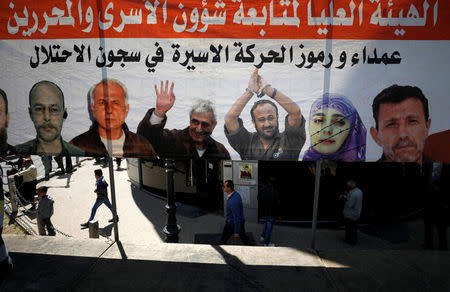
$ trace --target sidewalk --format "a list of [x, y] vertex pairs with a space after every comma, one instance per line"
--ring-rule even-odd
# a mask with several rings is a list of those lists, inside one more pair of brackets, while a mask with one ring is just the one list
[[360, 248], [321, 251], [317, 253], [313, 250], [282, 247], [277, 248], [154, 243], [146, 245], [138, 245], [129, 243], [109, 244], [101, 240], [9, 235], [4, 238], [14, 260], [14, 274], [0, 287], [1, 291], [53, 291], [57, 290], [84, 291], [284, 291], [448, 291], [450, 287], [450, 279], [447, 274], [450, 269], [450, 252], [406, 250], [365, 250]]
[[[165, 237], [162, 230], [166, 223], [165, 201], [139, 189], [130, 182], [126, 169], [126, 161], [123, 161], [121, 171], [114, 170], [115, 184], [118, 214], [120, 219], [118, 223], [120, 240], [125, 243], [142, 245], [163, 242]], [[94, 159], [82, 161], [80, 167], [73, 173], [53, 177], [48, 181], [41, 181], [38, 186], [45, 185], [49, 187], [48, 193], [55, 198], [54, 213], [52, 220], [54, 226], [63, 233], [78, 239], [89, 239], [88, 229], [81, 229], [79, 224], [87, 221], [96, 196], [94, 192], [94, 169], [102, 168], [106, 180], [111, 184], [109, 176], [109, 168], [94, 164]], [[197, 243], [201, 237], [213, 238], [218, 237], [222, 230], [224, 223], [223, 217], [215, 214], [207, 214], [198, 208], [178, 203], [177, 214], [177, 221], [181, 228], [179, 243]], [[423, 227], [421, 219], [409, 222], [391, 232], [398, 237], [403, 234], [404, 239], [395, 241], [384, 239], [359, 232], [358, 248], [371, 249], [420, 249], [423, 237]], [[312, 232], [310, 227], [303, 228], [280, 225], [275, 225], [272, 238], [276, 245], [301, 249], [311, 247]], [[343, 242], [344, 231], [336, 229], [318, 229], [316, 236], [316, 250], [343, 249], [351, 249], [351, 246]], [[112, 224], [107, 222], [113, 215], [103, 204], [98, 210], [95, 218], [99, 221], [101, 240], [111, 243], [113, 239]], [[19, 219], [28, 226], [37, 235], [36, 220], [32, 214], [19, 212]], [[246, 222], [246, 229], [257, 243], [262, 228], [262, 224]], [[65, 236], [58, 233], [57, 237]], [[216, 243], [212, 241], [207, 243]]]
[[[272, 248], [259, 246], [247, 247], [231, 240], [230, 245], [196, 244], [202, 236], [212, 238], [219, 236], [224, 224], [223, 217], [215, 214], [207, 214], [196, 207], [178, 204], [177, 219], [181, 227], [180, 244], [165, 244], [162, 229], [166, 223], [165, 201], [137, 188], [130, 183], [126, 169], [114, 171], [119, 221], [120, 242], [114, 244], [110, 212], [104, 205], [99, 208], [96, 217], [99, 222], [101, 234], [100, 239], [88, 239], [88, 229], [81, 229], [79, 224], [86, 221], [95, 198], [93, 170], [102, 166], [94, 165], [94, 160], [84, 160], [76, 172], [54, 177], [38, 184], [49, 186], [49, 192], [55, 199], [55, 212], [52, 220], [56, 228], [69, 236], [58, 233], [56, 237], [28, 236], [3, 236], [15, 264], [13, 275], [0, 287], [0, 291], [50, 291], [59, 290], [92, 291], [101, 290], [212, 291], [389, 291], [401, 289], [411, 291], [450, 291], [450, 252], [426, 251], [421, 250], [423, 225], [420, 220], [403, 223], [389, 231], [397, 236], [396, 240], [359, 232], [358, 246], [350, 246], [343, 242], [344, 231], [333, 229], [317, 229], [315, 250], [310, 249], [312, 234], [311, 228], [304, 228], [275, 225], [273, 239], [278, 247]], [[34, 215], [20, 212], [18, 220], [26, 223], [32, 231], [37, 232]], [[263, 224], [246, 222], [246, 229], [257, 242]], [[108, 167], [103, 169], [106, 180], [111, 183]]]

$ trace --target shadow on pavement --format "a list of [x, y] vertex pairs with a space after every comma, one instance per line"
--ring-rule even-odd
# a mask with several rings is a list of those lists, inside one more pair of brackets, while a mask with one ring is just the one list
[[[223, 233], [196, 233], [194, 236], [194, 243], [197, 244], [201, 244], [218, 245], [220, 241], [222, 234]], [[227, 242], [227, 245], [246, 245], [240, 240], [242, 239], [235, 239], [232, 235]], [[246, 232], [246, 234], [250, 241], [250, 246], [255, 246], [256, 244], [254, 237], [252, 232]]]
[[[188, 262], [181, 262], [128, 259], [123, 254], [121, 259], [18, 253], [11, 253], [14, 263], [14, 270], [9, 279], [0, 286], [0, 291], [58, 291], [62, 290], [79, 291], [131, 291], [136, 290], [157, 291], [330, 291], [448, 291], [450, 283], [447, 273], [450, 268], [450, 254], [445, 252], [426, 253], [422, 252], [381, 251], [327, 251], [320, 254], [323, 264], [305, 262], [304, 265], [291, 266], [279, 265], [252, 265], [246, 264], [236, 256], [229, 253], [220, 246], [212, 247], [220, 254], [226, 264], [195, 263], [195, 256]], [[124, 252], [121, 244], [117, 247]]]
[[[165, 211], [165, 200], [146, 194], [130, 183], [130, 185], [133, 199], [136, 205], [144, 215], [153, 225], [156, 231], [158, 229], [158, 234], [164, 242], [165, 237], [162, 231], [164, 226], [166, 225], [166, 221], [167, 215]], [[158, 205], [157, 207], [153, 206], [149, 206], [149, 199], [153, 205], [154, 204]]]
[[138, 260], [105, 259], [101, 258], [47, 255], [18, 253], [11, 253], [15, 263], [14, 270], [10, 278], [0, 287], [2, 291], [58, 291], [64, 290], [75, 291], [131, 291], [135, 290], [156, 291], [288, 291], [328, 291], [333, 287], [324, 275], [322, 267], [263, 266], [253, 266], [245, 265], [236, 258], [221, 250], [228, 264], [227, 265], [178, 262], [169, 262]]
[[111, 236], [114, 225], [115, 224], [111, 223], [110, 224], [102, 228], [99, 228], [99, 235], [103, 237], [109, 237]]

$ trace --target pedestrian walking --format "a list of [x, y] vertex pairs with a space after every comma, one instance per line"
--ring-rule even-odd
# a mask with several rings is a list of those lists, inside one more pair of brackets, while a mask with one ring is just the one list
[[223, 183], [223, 190], [227, 193], [226, 216], [225, 224], [219, 244], [226, 244], [231, 235], [236, 239], [240, 238], [245, 245], [250, 245], [250, 241], [246, 234], [245, 229], [245, 220], [243, 210], [242, 199], [239, 193], [234, 190], [234, 184], [232, 180], [228, 180]]
[[[61, 174], [74, 172], [73, 171], [73, 167], [72, 163], [71, 156], [67, 154], [64, 156], [60, 155], [55, 156], [55, 160], [59, 166], [57, 167], [61, 169], [60, 172]], [[66, 166], [64, 169], [63, 157], [65, 157], [66, 162]]]
[[271, 242], [271, 237], [276, 214], [278, 207], [280, 203], [278, 191], [275, 188], [273, 184], [275, 182], [275, 178], [271, 176], [265, 182], [259, 193], [258, 198], [260, 203], [261, 211], [264, 216], [265, 220], [263, 228], [260, 239], [260, 241], [264, 243], [265, 246], [270, 246], [272, 247], [276, 245]]
[[52, 171], [52, 156], [50, 155], [41, 155], [42, 164], [43, 164], [45, 172], [45, 180], [49, 180], [49, 176], [51, 171]]
[[94, 173], [96, 180], [95, 184], [97, 188], [93, 191], [97, 194], [97, 197], [91, 211], [91, 214], [87, 222], [80, 224], [82, 228], [87, 228], [90, 221], [94, 219], [97, 209], [99, 208], [101, 204], [105, 204], [110, 210], [113, 215], [113, 218], [108, 221], [109, 222], [114, 222], [115, 218], [117, 222], [119, 219], [118, 215], [114, 218], [114, 214], [112, 208], [112, 206], [108, 198], [108, 194], [107, 190], [108, 184], [105, 179], [104, 180], [103, 174], [101, 169], [95, 169]]
[[37, 212], [37, 224], [39, 235], [46, 235], [46, 229], [49, 236], [55, 236], [56, 234], [55, 229], [52, 224], [51, 219], [52, 214], [53, 216], [54, 210], [54, 200], [51, 196], [47, 194], [48, 189], [46, 186], [42, 186], [37, 189], [37, 202], [36, 200], [37, 208], [36, 206]]
[[120, 170], [121, 168], [121, 164], [122, 158], [118, 157], [116, 159], [117, 166], [117, 170]]
[[354, 180], [347, 181], [347, 186], [348, 192], [338, 198], [345, 201], [343, 212], [345, 227], [345, 242], [354, 246], [357, 242], [357, 226], [356, 224], [359, 219], [361, 214], [363, 197], [363, 193], [356, 185]]

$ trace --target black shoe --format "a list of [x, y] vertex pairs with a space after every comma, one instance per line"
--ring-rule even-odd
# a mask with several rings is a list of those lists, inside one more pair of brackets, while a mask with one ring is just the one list
[[[111, 223], [112, 222], [114, 222], [114, 218], [111, 219], [107, 221]], [[117, 223], [119, 221], [119, 217], [117, 214], [116, 219]]]
[[87, 222], [85, 223], [80, 224], [81, 227], [84, 228], [88, 228], [88, 224], [90, 223]]

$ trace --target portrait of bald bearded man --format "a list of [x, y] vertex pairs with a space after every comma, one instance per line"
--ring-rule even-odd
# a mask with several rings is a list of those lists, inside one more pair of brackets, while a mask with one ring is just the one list
[[104, 79], [92, 87], [89, 92], [90, 106], [95, 120], [88, 131], [79, 135], [69, 142], [84, 150], [87, 156], [112, 156], [117, 157], [154, 158], [156, 155], [152, 145], [143, 137], [130, 131], [126, 125], [125, 120], [129, 112], [128, 93], [124, 84], [117, 80], [113, 79]]
[[431, 121], [429, 117], [428, 99], [424, 95], [422, 91], [418, 87], [393, 85], [381, 91], [375, 98], [372, 107], [374, 120], [376, 126], [370, 129], [371, 136], [378, 145], [383, 148], [383, 153], [379, 161], [394, 162], [428, 162], [431, 160], [423, 154], [424, 147], [430, 127]]
[[9, 124], [10, 118], [10, 116], [8, 110], [8, 101], [7, 97], [6, 92], [1, 89], [0, 90], [0, 97], [1, 95], [0, 102], [0, 157], [4, 158], [15, 153], [15, 151], [14, 147], [8, 144], [7, 141], [8, 136], [7, 135], [7, 129]]
[[59, 86], [52, 82], [44, 80], [34, 84], [29, 93], [29, 114], [36, 130], [37, 136], [36, 138], [22, 144], [15, 146], [17, 153], [25, 155], [40, 154], [45, 154], [67, 156], [84, 156], [84, 151], [79, 148], [72, 145], [63, 140], [61, 136], [61, 132], [64, 121], [68, 116], [67, 109], [65, 108], [64, 95]]

